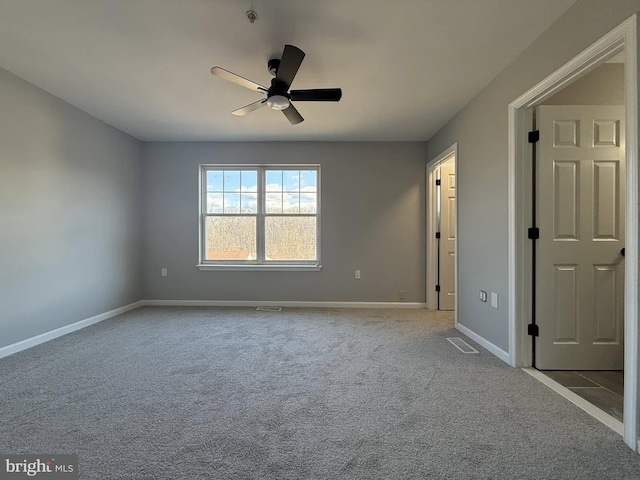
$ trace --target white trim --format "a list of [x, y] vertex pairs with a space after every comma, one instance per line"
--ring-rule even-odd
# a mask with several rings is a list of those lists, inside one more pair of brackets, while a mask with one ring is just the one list
[[570, 390], [541, 372], [533, 368], [526, 367], [521, 369], [571, 402], [602, 423], [620, 435], [623, 436], [623, 423]]
[[639, 301], [640, 296], [639, 283], [639, 269], [640, 247], [639, 242], [640, 218], [639, 203], [638, 126], [638, 52], [637, 33], [638, 19], [636, 14], [625, 23], [629, 24], [625, 30], [625, 82], [626, 130], [625, 134], [627, 181], [625, 248], [625, 343], [624, 350], [625, 354], [624, 407], [624, 412], [634, 412], [634, 414], [624, 414], [624, 441], [639, 453], [638, 442], [640, 435], [640, 412], [638, 394], [639, 390], [640, 366]]
[[[435, 286], [437, 282], [437, 272], [433, 267], [437, 262], [437, 254], [436, 243], [432, 234], [436, 228], [435, 220], [436, 216], [435, 198], [436, 192], [434, 187], [435, 183], [435, 169], [443, 164], [453, 156], [455, 169], [455, 174], [457, 179], [458, 165], [458, 143], [456, 142], [427, 163], [426, 182], [426, 234], [426, 302], [427, 308], [433, 310], [437, 309], [437, 301], [435, 293]], [[454, 278], [455, 284], [454, 311], [455, 322], [457, 325], [458, 295], [458, 258], [457, 254], [458, 244], [456, 237], [454, 259]], [[458, 203], [458, 192], [456, 189], [456, 236], [458, 231], [458, 217], [457, 213]]]
[[497, 357], [503, 361], [509, 364], [509, 353], [503, 350], [463, 325], [458, 323], [457, 322], [455, 328], [462, 333], [473, 340], [480, 345]]
[[524, 333], [530, 310], [531, 299], [527, 295], [531, 288], [526, 260], [530, 254], [530, 243], [526, 236], [525, 222], [529, 215], [530, 200], [523, 197], [522, 191], [527, 188], [528, 173], [523, 161], [526, 142], [523, 133], [525, 120], [528, 110], [595, 68], [609, 58], [625, 50], [625, 104], [627, 185], [625, 281], [625, 339], [624, 442], [635, 451], [640, 451], [638, 444], [639, 422], [638, 399], [640, 338], [638, 325], [639, 297], [639, 254], [638, 231], [639, 227], [638, 188], [638, 115], [637, 14], [628, 19], [538, 84], [509, 104], [508, 111], [509, 239], [508, 268], [509, 298], [509, 331], [510, 365], [525, 367], [531, 366], [531, 346]]
[[[525, 159], [527, 154], [526, 150], [527, 144], [515, 140], [524, 138], [526, 133], [532, 126], [533, 114], [527, 110], [518, 112], [511, 104], [508, 111], [508, 217], [508, 295], [511, 300], [508, 305], [508, 318], [509, 364], [514, 367], [531, 365], [531, 352], [526, 360], [522, 359], [527, 343], [526, 329], [521, 326], [531, 322], [529, 305], [531, 288], [529, 279], [524, 276], [531, 262], [530, 248], [525, 233], [527, 226], [530, 226], [530, 207], [528, 216], [524, 206], [531, 197], [531, 190], [530, 183], [524, 180], [527, 174], [524, 167], [516, 168], [516, 158]], [[520, 323], [513, 320], [520, 319]]]
[[320, 271], [323, 266], [315, 264], [311, 265], [301, 264], [275, 264], [271, 265], [267, 264], [199, 264], [195, 266], [202, 271]]
[[4, 347], [0, 348], [0, 358], [2, 358], [54, 339], [73, 332], [87, 327], [129, 311], [143, 306], [143, 301], [138, 301], [116, 309], [85, 319], [44, 333], [15, 343]]
[[421, 309], [426, 309], [426, 303], [410, 302], [349, 302], [327, 301], [270, 301], [224, 300], [143, 300], [143, 306], [192, 306], [215, 307], [263, 307], [267, 306], [289, 308], [388, 308]]

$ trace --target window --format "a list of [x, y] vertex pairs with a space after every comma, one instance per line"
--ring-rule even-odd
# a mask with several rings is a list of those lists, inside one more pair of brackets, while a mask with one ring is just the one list
[[201, 204], [200, 269], [211, 269], [255, 267], [259, 269], [266, 267], [303, 269], [308, 266], [319, 270], [319, 165], [287, 166], [261, 166], [201, 165]]

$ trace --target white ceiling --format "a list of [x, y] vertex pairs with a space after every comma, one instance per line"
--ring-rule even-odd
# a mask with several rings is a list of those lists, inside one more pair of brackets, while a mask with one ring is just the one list
[[[0, 0], [0, 66], [141, 140], [427, 140], [486, 85], [576, 0], [73, 0]], [[244, 117], [230, 116], [231, 111], [261, 98], [260, 94], [212, 76], [209, 69], [216, 64], [268, 87], [271, 77], [266, 67], [267, 59], [279, 56], [286, 42], [298, 46], [307, 55], [291, 88], [297, 89], [342, 87], [344, 96], [339, 103], [297, 103], [305, 122], [292, 127], [282, 113], [263, 108]], [[252, 25], [244, 14], [250, 7], [258, 11], [259, 19]]]

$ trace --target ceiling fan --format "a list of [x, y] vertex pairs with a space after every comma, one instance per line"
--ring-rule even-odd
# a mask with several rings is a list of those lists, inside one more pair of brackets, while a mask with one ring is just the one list
[[304, 120], [291, 101], [340, 101], [342, 94], [341, 88], [321, 89], [295, 90], [288, 91], [305, 56], [304, 52], [295, 46], [286, 44], [281, 59], [272, 59], [268, 61], [268, 69], [274, 77], [269, 88], [265, 87], [217, 66], [211, 68], [211, 74], [237, 84], [246, 88], [266, 94], [266, 98], [257, 101], [231, 112], [233, 115], [242, 116], [266, 105], [272, 109], [282, 111], [291, 124], [296, 125]]

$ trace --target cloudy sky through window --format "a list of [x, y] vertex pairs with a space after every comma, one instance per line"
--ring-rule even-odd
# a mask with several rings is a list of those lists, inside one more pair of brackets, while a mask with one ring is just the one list
[[[279, 214], [316, 213], [317, 195], [317, 171], [312, 170], [266, 169], [265, 174], [265, 192], [266, 213]], [[207, 175], [207, 212], [231, 214], [235, 213], [256, 214], [258, 209], [257, 186], [257, 170], [208, 170]]]

